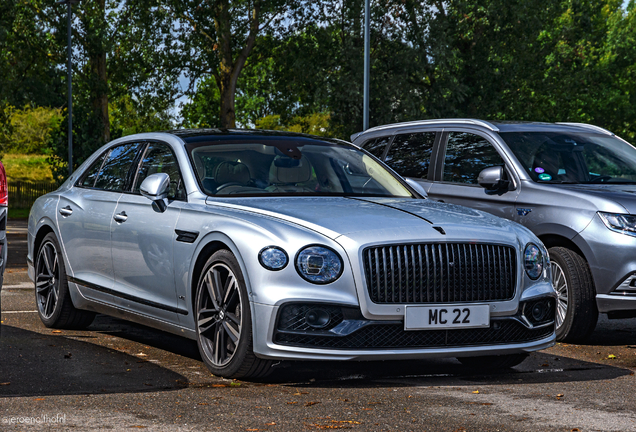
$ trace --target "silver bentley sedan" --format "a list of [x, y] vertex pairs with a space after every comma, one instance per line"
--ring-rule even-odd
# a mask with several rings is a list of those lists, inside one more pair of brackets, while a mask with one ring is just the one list
[[31, 211], [28, 226], [28, 264], [40, 318], [48, 328], [86, 328], [98, 312], [116, 316], [196, 340], [203, 360], [213, 374], [228, 377], [261, 377], [270, 373], [275, 360], [354, 360], [456, 357], [467, 366], [504, 368], [519, 364], [530, 352], [554, 345], [556, 295], [551, 284], [549, 258], [543, 244], [527, 228], [484, 212], [432, 201], [367, 152], [346, 142], [290, 133], [208, 129], [139, 134], [112, 141], [93, 154], [58, 190], [38, 198]]

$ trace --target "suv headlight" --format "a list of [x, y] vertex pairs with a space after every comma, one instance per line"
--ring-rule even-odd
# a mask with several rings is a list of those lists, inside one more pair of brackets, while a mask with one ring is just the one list
[[324, 246], [311, 245], [304, 248], [297, 254], [295, 262], [296, 268], [300, 276], [307, 281], [318, 284], [327, 284], [332, 282], [339, 278], [343, 270], [343, 262], [339, 255], [331, 249]]
[[626, 214], [621, 214], [598, 212], [599, 215], [604, 223], [610, 230], [633, 236], [636, 236], [636, 215]]
[[540, 248], [536, 245], [530, 242], [526, 247], [524, 253], [524, 267], [527, 274], [530, 279], [535, 280], [539, 278], [543, 272], [544, 266], [544, 259], [543, 254]]

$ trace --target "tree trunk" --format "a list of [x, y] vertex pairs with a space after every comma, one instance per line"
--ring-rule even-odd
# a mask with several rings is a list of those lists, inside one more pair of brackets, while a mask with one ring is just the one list
[[108, 107], [109, 100], [108, 97], [108, 82], [106, 64], [106, 52], [100, 52], [90, 59], [91, 63], [91, 71], [96, 80], [95, 93], [93, 96], [93, 110], [97, 118], [99, 118], [101, 123], [101, 129], [100, 134], [103, 141], [105, 143], [110, 141], [110, 125]]
[[[108, 41], [100, 41], [89, 54], [89, 65], [92, 77], [95, 81], [92, 98], [93, 98], [92, 105], [94, 114], [100, 121], [100, 136], [104, 143], [110, 141], [110, 125], [108, 109], [108, 91], [107, 60], [106, 49], [105, 45]], [[97, 8], [97, 22], [105, 27], [105, 0], [99, 0], [96, 2]], [[93, 32], [102, 30], [97, 28], [92, 28]]]
[[235, 103], [235, 95], [238, 78], [245, 63], [254, 46], [259, 28], [260, 8], [260, 1], [255, 1], [251, 14], [250, 30], [242, 50], [235, 58], [232, 49], [232, 31], [228, 0], [219, 0], [215, 6], [215, 27], [219, 59], [219, 70], [215, 77], [221, 98], [220, 115], [221, 128], [236, 128]]

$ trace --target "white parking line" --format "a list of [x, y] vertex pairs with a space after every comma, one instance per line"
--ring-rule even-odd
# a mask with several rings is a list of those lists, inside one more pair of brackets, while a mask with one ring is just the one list
[[2, 314], [10, 314], [27, 313], [36, 313], [39, 311], [35, 310], [31, 310], [27, 311], [2, 311]]

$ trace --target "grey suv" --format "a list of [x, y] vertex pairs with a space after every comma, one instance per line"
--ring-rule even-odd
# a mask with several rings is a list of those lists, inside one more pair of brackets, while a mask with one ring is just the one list
[[470, 119], [448, 119], [411, 122], [376, 127], [352, 136], [354, 142], [385, 162], [401, 175], [419, 183], [432, 199], [471, 207], [513, 220], [531, 229], [549, 249], [553, 283], [559, 297], [557, 320], [557, 336], [559, 340], [572, 342], [584, 339], [594, 330], [599, 312], [608, 314], [610, 319], [636, 317], [636, 148], [607, 130], [592, 125], [565, 123], [492, 122]]

